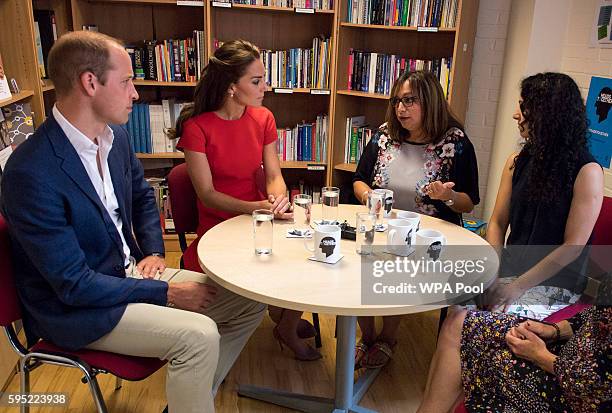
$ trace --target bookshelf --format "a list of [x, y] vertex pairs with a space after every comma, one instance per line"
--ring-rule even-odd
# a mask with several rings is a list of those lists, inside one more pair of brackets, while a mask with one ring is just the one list
[[384, 122], [389, 96], [381, 93], [371, 93], [349, 89], [349, 56], [351, 49], [427, 60], [452, 57], [452, 63], [447, 98], [454, 113], [463, 121], [465, 116], [479, 0], [457, 0], [457, 18], [455, 26], [451, 28], [438, 27], [396, 26], [376, 24], [359, 24], [349, 21], [349, 0], [342, 0], [339, 5], [337, 26], [338, 32], [337, 62], [335, 76], [333, 123], [332, 142], [329, 171], [331, 184], [351, 190], [350, 182], [357, 165], [353, 163], [346, 163], [345, 155], [346, 145], [346, 118], [364, 114], [368, 126], [375, 129]]
[[[314, 121], [319, 114], [328, 114], [327, 152], [325, 161], [282, 161], [281, 166], [288, 185], [300, 182], [314, 186], [349, 184], [356, 167], [355, 163], [346, 163], [344, 158], [346, 118], [364, 114], [368, 123], [373, 129], [383, 122], [389, 96], [381, 93], [371, 93], [348, 89], [348, 61], [350, 49], [425, 59], [452, 57], [448, 98], [454, 112], [463, 120], [465, 116], [479, 0], [457, 0], [457, 20], [454, 27], [393, 26], [377, 24], [360, 24], [349, 21], [348, 14], [349, 0], [336, 0], [331, 10], [313, 10], [284, 7], [226, 3], [209, 0], [190, 2], [193, 6], [183, 6], [178, 0], [1, 0], [0, 5], [0, 20], [15, 22], [10, 25], [0, 25], [0, 49], [7, 75], [18, 81], [23, 93], [14, 95], [11, 101], [27, 101], [31, 103], [36, 127], [42, 122], [54, 103], [55, 97], [53, 84], [47, 79], [42, 84], [38, 71], [33, 19], [34, 10], [54, 10], [58, 35], [86, 25], [95, 25], [99, 31], [121, 39], [128, 45], [141, 44], [143, 40], [185, 39], [191, 37], [194, 29], [205, 32], [202, 56], [205, 60], [214, 52], [215, 42], [243, 38], [266, 50], [279, 51], [298, 48], [310, 49], [315, 37], [330, 38], [330, 50], [328, 82], [325, 88], [301, 87], [269, 87], [264, 103], [275, 115], [278, 128], [292, 128], [305, 121]], [[159, 102], [165, 99], [190, 101], [196, 82], [174, 82], [138, 79], [134, 82], [140, 96], [139, 102]], [[155, 169], [156, 173], [184, 160], [182, 152], [137, 153], [146, 170]]]
[[13, 93], [11, 98], [7, 99], [0, 100], [0, 107], [2, 107], [28, 99], [34, 96], [34, 91], [30, 90], [24, 90], [18, 93]]

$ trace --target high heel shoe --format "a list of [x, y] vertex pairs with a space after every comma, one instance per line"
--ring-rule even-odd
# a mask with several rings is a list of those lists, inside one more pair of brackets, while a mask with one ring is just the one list
[[300, 319], [298, 323], [297, 329], [296, 332], [299, 338], [304, 339], [306, 339], [311, 338], [316, 336], [317, 332], [314, 326], [309, 321], [304, 319]]
[[317, 350], [313, 348], [308, 344], [306, 344], [306, 350], [298, 350], [290, 345], [280, 333], [277, 325], [273, 329], [273, 337], [278, 341], [281, 351], [283, 350], [283, 346], [286, 346], [291, 349], [294, 353], [295, 359], [302, 361], [312, 361], [320, 359], [322, 356]]

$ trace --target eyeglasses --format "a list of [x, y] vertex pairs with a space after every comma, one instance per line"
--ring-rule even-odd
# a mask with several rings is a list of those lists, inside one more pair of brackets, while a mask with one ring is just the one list
[[390, 102], [393, 107], [397, 107], [398, 106], [400, 102], [404, 105], [404, 107], [408, 108], [413, 106], [413, 104], [419, 100], [417, 96], [407, 96], [400, 98], [396, 97], [390, 98]]

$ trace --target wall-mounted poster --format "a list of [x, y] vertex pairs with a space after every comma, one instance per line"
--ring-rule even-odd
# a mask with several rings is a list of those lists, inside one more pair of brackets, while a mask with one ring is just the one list
[[589, 130], [590, 134], [589, 143], [591, 152], [601, 166], [605, 168], [610, 168], [612, 149], [612, 114], [610, 110], [612, 106], [612, 79], [597, 77], [592, 77], [586, 104], [587, 117], [589, 121]]
[[594, 21], [591, 32], [591, 41], [592, 45], [607, 48], [612, 48], [612, 24], [611, 20], [612, 12], [612, 0], [601, 0], [595, 12]]

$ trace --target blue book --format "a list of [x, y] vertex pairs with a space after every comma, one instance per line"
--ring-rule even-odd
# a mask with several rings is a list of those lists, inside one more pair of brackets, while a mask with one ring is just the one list
[[147, 153], [147, 129], [146, 116], [145, 112], [147, 111], [147, 104], [140, 104], [139, 115], [140, 131], [141, 139], [140, 144], [141, 142], [141, 153]]
[[145, 124], [145, 137], [146, 149], [146, 153], [152, 153], [152, 136], [150, 119], [150, 115], [149, 104], [144, 104]]
[[303, 144], [302, 129], [303, 129], [301, 125], [298, 125], [297, 144], [297, 161], [302, 161], [302, 154]]
[[135, 152], [142, 153], [140, 139], [141, 141], [141, 135], [140, 128], [141, 130], [140, 121], [140, 104], [134, 104], [133, 107], [134, 140], [135, 148]]
[[304, 160], [308, 161], [312, 161], [312, 141], [311, 137], [312, 131], [312, 125], [310, 124], [306, 124], [305, 127], [305, 146], [306, 148]]
[[143, 111], [143, 104], [139, 104], [138, 106], [138, 110], [137, 114], [138, 120], [137, 122], [138, 126], [138, 149], [140, 153], [146, 153], [146, 145], [144, 141], [144, 135], [145, 131]]
[[128, 121], [127, 126], [129, 137], [130, 144], [133, 152], [136, 152], [135, 148], [134, 135], [134, 108], [130, 113]]

